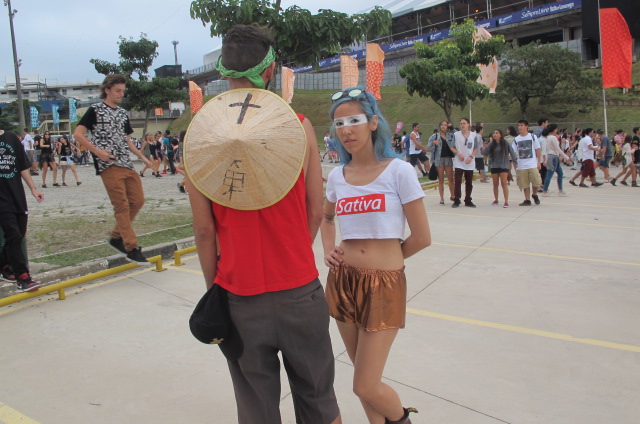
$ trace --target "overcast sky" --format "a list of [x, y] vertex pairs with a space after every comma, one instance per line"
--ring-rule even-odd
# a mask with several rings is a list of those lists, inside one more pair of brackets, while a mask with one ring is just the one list
[[[220, 41], [209, 36], [209, 29], [203, 26], [199, 20], [191, 20], [189, 12], [190, 0], [11, 0], [11, 6], [19, 12], [14, 15], [14, 26], [18, 55], [22, 62], [20, 69], [21, 79], [27, 76], [38, 76], [51, 84], [74, 83], [89, 81], [100, 82], [103, 78], [88, 61], [93, 57], [114, 62], [118, 62], [117, 45], [119, 35], [137, 40], [141, 32], [159, 43], [158, 54], [150, 71], [160, 66], [174, 63], [174, 52], [171, 40], [178, 40], [178, 60], [184, 71], [203, 66], [203, 55], [219, 47]], [[0, 86], [4, 86], [7, 76], [13, 80], [14, 73], [8, 10], [0, 1]], [[369, 0], [324, 0], [320, 2], [312, 0], [281, 0], [284, 8], [295, 4], [316, 14], [319, 2], [324, 8], [352, 14], [372, 6], [376, 2]], [[385, 0], [377, 3], [386, 4], [391, 0]]]

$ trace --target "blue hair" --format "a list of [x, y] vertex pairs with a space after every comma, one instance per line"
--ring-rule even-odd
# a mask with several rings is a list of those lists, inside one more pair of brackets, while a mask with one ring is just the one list
[[[375, 98], [361, 86], [346, 88], [345, 92], [355, 89], [362, 89], [362, 94], [353, 98], [349, 97], [345, 97], [340, 99], [333, 104], [329, 111], [330, 118], [333, 122], [335, 111], [340, 105], [349, 102], [357, 102], [370, 122], [374, 115], [378, 116], [378, 125], [376, 130], [372, 131], [372, 138], [375, 154], [378, 160], [383, 160], [386, 158], [399, 158], [403, 155], [396, 154], [392, 149], [390, 143], [392, 136], [391, 130], [387, 122], [379, 109]], [[336, 146], [342, 164], [346, 164], [351, 160], [351, 156], [344, 147], [340, 141]], [[331, 132], [333, 140], [339, 140], [335, 126], [332, 121]]]

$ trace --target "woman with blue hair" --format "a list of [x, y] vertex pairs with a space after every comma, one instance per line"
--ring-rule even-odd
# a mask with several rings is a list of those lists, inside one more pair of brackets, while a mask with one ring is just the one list
[[[403, 408], [397, 393], [382, 381], [382, 375], [390, 349], [399, 329], [405, 326], [406, 294], [406, 281], [403, 261], [431, 244], [430, 229], [423, 200], [424, 194], [411, 165], [397, 157], [390, 147], [391, 132], [372, 95], [359, 87], [336, 92], [332, 97], [333, 104], [329, 113], [333, 123], [332, 129], [342, 163], [329, 174], [321, 230], [326, 265], [331, 268], [327, 279], [326, 292], [330, 315], [334, 317], [354, 368], [354, 392], [360, 399], [370, 423], [411, 423], [408, 414], [416, 410]], [[342, 241], [336, 246], [335, 214], [339, 216], [340, 230]], [[405, 239], [405, 221], [409, 223], [410, 233]]]

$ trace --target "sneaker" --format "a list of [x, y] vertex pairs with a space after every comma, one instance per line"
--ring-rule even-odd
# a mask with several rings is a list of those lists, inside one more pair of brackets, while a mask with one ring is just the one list
[[158, 173], [156, 174], [155, 175], [156, 178], [161, 178], [162, 176], [161, 177], [160, 173]]
[[139, 263], [137, 264], [145, 265], [149, 263], [145, 257], [142, 253], [140, 247], [137, 247], [127, 252], [126, 257], [130, 262]]
[[42, 188], [47, 188], [47, 185], [46, 184], [42, 184]]
[[509, 204], [505, 202], [503, 206], [503, 208], [508, 208], [509, 206]]
[[423, 171], [422, 172], [423, 177], [429, 176], [428, 175], [428, 173]]
[[465, 202], [465, 207], [477, 208], [476, 207], [476, 206], [473, 202], [469, 201], [470, 202]]
[[536, 205], [540, 205], [540, 201], [538, 196], [536, 195], [532, 195], [533, 200], [534, 198], [534, 202]]
[[559, 192], [558, 195], [560, 197], [566, 197], [568, 196], [566, 192]]
[[547, 191], [548, 192], [542, 192], [542, 195], [540, 196], [545, 197], [553, 197], [553, 194]]
[[614, 186], [616, 186], [616, 180], [617, 182], [616, 178], [612, 178], [609, 182]]
[[578, 186], [577, 185], [573, 180], [570, 180], [569, 183], [574, 186]]
[[601, 182], [597, 182], [590, 185], [593, 187], [598, 187], [603, 185], [603, 183]]
[[164, 175], [165, 174], [167, 174], [167, 170], [164, 170], [160, 173]]
[[125, 247], [123, 240], [120, 238], [113, 238], [113, 237], [109, 239], [108, 244], [111, 247], [115, 250], [126, 255], [128, 253]]
[[186, 193], [186, 191], [184, 187], [185, 186], [183, 186], [179, 183], [177, 183], [177, 186], [180, 192], [182, 193]]
[[62, 185], [63, 186], [65, 186], [66, 188], [67, 184], [63, 182]]
[[498, 205], [499, 204], [498, 200], [494, 200], [492, 203], [492, 205]]
[[36, 290], [40, 288], [40, 284], [36, 283], [31, 278], [28, 273], [24, 273], [17, 279], [18, 291], [21, 292], [31, 292]]
[[79, 186], [83, 183], [82, 182], [78, 182], [80, 181], [76, 182], [76, 185]]
[[638, 186], [637, 182], [633, 181], [631, 184], [631, 187], [638, 187]]
[[578, 185], [580, 186], [579, 187], [587, 188], [588, 186], [586, 184], [582, 183]]
[[628, 183], [625, 181], [620, 181], [620, 184], [627, 186], [628, 186]]
[[59, 187], [61, 185], [57, 183], [53, 183], [54, 188], [55, 187]]
[[16, 282], [17, 280], [16, 276], [15, 276], [10, 267], [11, 266], [6, 266], [0, 270], [1, 272], [0, 279], [9, 282]]
[[530, 200], [524, 200], [523, 202], [518, 205], [520, 206], [531, 206], [532, 204]]
[[139, 173], [140, 177], [145, 177], [143, 173], [141, 172]]
[[456, 208], [460, 206], [460, 202], [458, 201], [454, 201], [453, 205], [452, 203], [452, 208]]

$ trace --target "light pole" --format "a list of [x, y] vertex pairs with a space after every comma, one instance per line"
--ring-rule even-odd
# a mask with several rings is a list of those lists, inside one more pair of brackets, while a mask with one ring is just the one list
[[13, 23], [13, 18], [17, 11], [18, 10], [12, 10], [10, 0], [4, 0], [4, 4], [8, 7], [9, 13], [9, 18], [10, 28], [12, 43], [14, 64], [15, 74], [16, 86], [18, 101], [18, 110], [20, 125], [20, 132], [26, 127], [25, 122], [25, 117], [24, 113], [19, 70], [19, 62], [17, 56], [17, 52], [14, 32]]
[[178, 65], [177, 46], [179, 43], [179, 41], [173, 40], [172, 43], [174, 47], [175, 63], [175, 65]]

